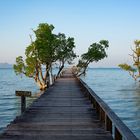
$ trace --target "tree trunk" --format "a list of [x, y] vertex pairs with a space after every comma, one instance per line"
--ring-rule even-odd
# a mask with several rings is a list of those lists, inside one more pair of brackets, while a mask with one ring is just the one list
[[86, 76], [84, 75], [86, 75], [86, 71], [90, 62], [91, 62], [89, 59], [86, 63], [85, 67], [83, 67], [83, 71], [79, 74], [76, 76], [80, 77], [82, 75]]
[[46, 83], [49, 76], [49, 68], [46, 64], [46, 72], [44, 78], [44, 80]]
[[41, 91], [42, 90], [45, 90], [47, 87], [47, 83], [44, 81], [43, 80], [41, 81], [38, 76], [37, 76], [35, 80], [35, 81], [39, 87]]
[[79, 76], [84, 75], [85, 77], [86, 71], [87, 70], [85, 70], [76, 76], [81, 77]]
[[37, 82], [38, 85], [41, 91], [42, 89], [42, 91], [45, 90], [47, 88], [47, 84], [41, 82]]
[[49, 73], [49, 80], [51, 86], [53, 84], [52, 75], [53, 74]]
[[59, 75], [63, 69], [64, 68], [64, 64], [63, 63], [59, 70], [57, 74], [57, 77], [59, 77]]

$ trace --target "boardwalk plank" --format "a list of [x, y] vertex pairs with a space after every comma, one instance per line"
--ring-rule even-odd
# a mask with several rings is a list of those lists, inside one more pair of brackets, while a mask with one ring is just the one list
[[69, 70], [63, 76], [56, 81], [55, 85], [51, 87], [38, 99], [27, 109], [23, 115], [18, 117], [9, 125], [4, 133], [0, 137], [1, 140], [63, 140], [112, 140], [111, 134], [105, 131], [103, 126], [98, 119], [96, 112], [93, 108], [89, 100], [85, 97], [77, 79], [76, 79]]

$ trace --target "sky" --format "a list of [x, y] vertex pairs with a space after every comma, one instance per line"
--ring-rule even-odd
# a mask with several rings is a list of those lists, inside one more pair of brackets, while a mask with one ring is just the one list
[[24, 52], [26, 47], [30, 44], [30, 39], [29, 35], [33, 35], [32, 29], [36, 29], [39, 23], [46, 23], [55, 25], [54, 33], [65, 33], [67, 36], [74, 37], [76, 46], [75, 52], [79, 55], [86, 52], [88, 48], [92, 43], [97, 42], [104, 39], [109, 41], [109, 47], [107, 51], [108, 57], [105, 59], [97, 63], [93, 63], [89, 66], [94, 67], [117, 67], [121, 63], [131, 63], [131, 57], [128, 55], [131, 54], [131, 48], [134, 47], [133, 41], [140, 38], [140, 7], [140, 0], [0, 0], [0, 63], [6, 62], [11, 64], [15, 63], [15, 58], [20, 55], [24, 56]]

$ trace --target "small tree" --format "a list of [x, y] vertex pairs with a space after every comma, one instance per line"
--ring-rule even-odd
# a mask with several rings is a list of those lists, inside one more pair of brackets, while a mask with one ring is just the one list
[[106, 40], [102, 40], [98, 43], [94, 43], [91, 45], [90, 46], [88, 49], [88, 52], [81, 55], [81, 59], [79, 61], [78, 66], [77, 64], [78, 70], [78, 76], [82, 76], [80, 75], [85, 74], [89, 64], [92, 62], [97, 62], [102, 59], [106, 57], [107, 57], [106, 50], [109, 46], [109, 42]]
[[17, 75], [18, 74], [23, 74], [27, 76], [28, 77], [33, 78], [40, 88], [42, 90], [46, 89], [47, 87], [47, 82], [51, 79], [52, 73], [52, 66], [54, 62], [60, 62], [60, 65], [59, 70], [57, 76], [61, 72], [64, 67], [64, 65], [66, 62], [70, 63], [76, 56], [76, 55], [73, 50], [75, 48], [74, 39], [75, 38], [66, 38], [65, 34], [60, 34], [60, 33], [57, 35], [52, 33], [54, 26], [46, 23], [42, 23], [41, 25], [40, 23], [37, 29], [38, 30], [33, 30], [35, 34], [35, 40], [34, 42], [31, 37], [31, 43], [26, 49], [25, 52], [26, 57], [25, 61], [24, 61], [22, 56], [17, 57], [16, 60], [16, 64], [14, 65], [14, 69]]
[[[49, 76], [49, 72], [52, 64], [55, 58], [55, 43], [56, 37], [52, 32], [54, 28], [53, 25], [50, 25], [46, 23], [42, 23], [44, 24], [39, 24], [38, 29], [34, 31], [36, 38], [33, 42], [31, 38], [31, 43], [26, 49], [25, 53], [26, 57], [25, 62], [22, 57], [22, 56], [17, 57], [16, 60], [16, 64], [14, 65], [14, 69], [17, 75], [18, 74], [22, 74], [26, 75], [26, 76], [34, 79], [35, 81], [39, 86], [41, 90], [44, 90], [47, 86], [47, 77]], [[43, 72], [43, 67], [45, 67], [45, 72]]]
[[135, 42], [134, 40], [135, 47], [136, 48], [132, 49], [132, 53], [133, 51], [132, 55], [129, 55], [132, 57], [133, 61], [133, 66], [129, 65], [125, 63], [123, 64], [119, 64], [119, 67], [126, 71], [130, 72], [129, 73], [135, 81], [140, 78], [140, 40], [136, 40]]
[[76, 59], [76, 54], [75, 54], [73, 49], [75, 48], [74, 38], [68, 37], [67, 39], [65, 35], [66, 34], [59, 33], [57, 37], [58, 41], [57, 40], [58, 47], [56, 48], [56, 52], [57, 60], [59, 63], [59, 70], [57, 74], [57, 78], [63, 69], [66, 62], [70, 64], [73, 60], [75, 57]]

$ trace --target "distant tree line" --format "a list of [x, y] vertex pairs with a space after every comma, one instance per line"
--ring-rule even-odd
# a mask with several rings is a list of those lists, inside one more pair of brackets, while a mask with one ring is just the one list
[[[23, 74], [28, 77], [33, 78], [40, 88], [40, 90], [45, 90], [47, 87], [47, 82], [51, 79], [53, 74], [52, 70], [55, 64], [59, 65], [57, 76], [57, 78], [64, 68], [66, 63], [71, 64], [73, 60], [77, 57], [76, 53], [74, 51], [75, 45], [74, 38], [72, 37], [68, 37], [63, 33], [53, 34], [54, 26], [46, 23], [41, 23], [37, 28], [37, 29], [33, 31], [35, 35], [35, 39], [33, 40], [31, 35], [30, 37], [31, 41], [30, 45], [26, 47], [25, 53], [26, 59], [25, 57], [25, 61], [22, 56], [18, 56], [16, 59], [16, 64], [13, 65], [16, 74], [19, 75], [19, 74]], [[91, 62], [97, 62], [102, 59], [106, 57], [107, 57], [106, 50], [109, 46], [109, 42], [106, 40], [102, 40], [98, 43], [94, 43], [88, 48], [88, 52], [82, 54], [78, 64], [74, 67], [73, 68], [74, 73], [78, 76], [79, 76], [86, 73], [86, 70], [88, 66]]]

